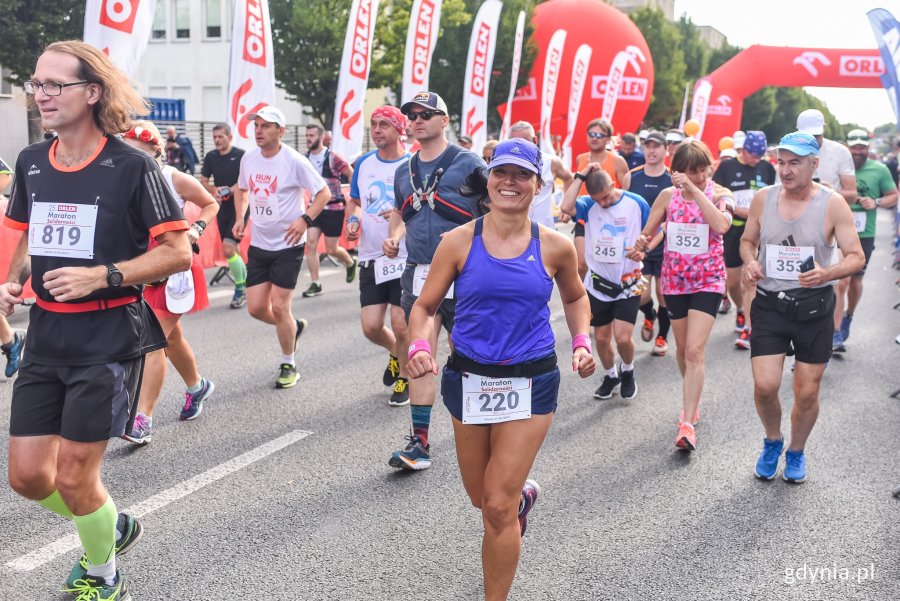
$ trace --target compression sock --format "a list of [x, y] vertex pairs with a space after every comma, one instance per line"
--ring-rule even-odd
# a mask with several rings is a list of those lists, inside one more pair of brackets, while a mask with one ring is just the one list
[[644, 313], [645, 319], [652, 321], [656, 318], [656, 313], [652, 299], [645, 304], [640, 306], [640, 310]]
[[186, 387], [187, 392], [191, 394], [195, 394], [199, 392], [202, 388], [204, 380], [202, 377], [202, 375], [195, 386], [190, 386]]
[[118, 516], [114, 502], [108, 497], [106, 502], [98, 509], [92, 513], [84, 516], [73, 515], [74, 521], [88, 561], [88, 574], [105, 578], [109, 584], [114, 580], [115, 570], [114, 553], [115, 555], [116, 527]]
[[66, 505], [58, 490], [56, 490], [43, 500], [37, 501], [41, 506], [67, 519], [72, 519], [73, 515]]
[[666, 309], [662, 308], [658, 313], [659, 331], [658, 336], [662, 336], [664, 340], [667, 339], [670, 327], [671, 322]]
[[421, 440], [423, 446], [427, 447], [427, 442], [431, 416], [432, 406], [411, 405], [411, 415], [413, 431], [414, 436], [418, 436]]
[[236, 253], [228, 258], [227, 261], [231, 275], [237, 288], [245, 288], [246, 284], [247, 270], [246, 265], [239, 253]]

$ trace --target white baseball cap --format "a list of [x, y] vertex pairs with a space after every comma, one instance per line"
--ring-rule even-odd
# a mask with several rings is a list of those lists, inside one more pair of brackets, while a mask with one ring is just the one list
[[732, 137], [733, 139], [733, 147], [735, 150], [742, 149], [746, 139], [746, 135], [744, 131], [739, 130], [735, 131]]
[[268, 122], [272, 122], [282, 127], [286, 127], [286, 119], [284, 113], [279, 109], [273, 106], [266, 106], [255, 112], [247, 115], [247, 120], [254, 121], [256, 117], [258, 117]]
[[191, 269], [174, 274], [169, 277], [166, 284], [166, 306], [169, 312], [176, 314], [183, 314], [188, 312], [193, 308], [195, 301], [195, 293], [193, 277]]
[[823, 115], [818, 109], [808, 109], [803, 111], [798, 115], [797, 122], [797, 130], [801, 132], [816, 136], [824, 134], [824, 128], [825, 120]]

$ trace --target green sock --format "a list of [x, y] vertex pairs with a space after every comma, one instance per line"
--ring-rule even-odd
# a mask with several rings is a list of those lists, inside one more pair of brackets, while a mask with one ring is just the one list
[[239, 253], [236, 253], [227, 259], [227, 260], [232, 277], [237, 287], [245, 287], [247, 272], [246, 265]]
[[106, 564], [114, 556], [116, 536], [116, 525], [118, 516], [116, 506], [109, 496], [106, 502], [97, 510], [90, 514], [83, 516], [73, 515], [74, 521], [89, 563], [96, 566]]
[[43, 500], [38, 501], [39, 504], [45, 508], [65, 518], [69, 519], [73, 518], [73, 514], [67, 507], [58, 490], [56, 490]]

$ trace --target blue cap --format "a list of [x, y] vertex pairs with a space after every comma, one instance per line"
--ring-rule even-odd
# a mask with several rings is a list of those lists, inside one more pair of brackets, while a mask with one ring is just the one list
[[743, 147], [745, 151], [755, 156], [760, 157], [765, 155], [767, 148], [767, 141], [765, 133], [761, 131], [747, 131]]
[[787, 134], [781, 139], [777, 149], [791, 152], [799, 156], [806, 156], [810, 155], [817, 156], [819, 151], [819, 146], [815, 138], [810, 134], [797, 131]]
[[533, 143], [525, 139], [519, 138], [512, 138], [499, 143], [495, 148], [488, 168], [489, 169], [505, 165], [517, 165], [540, 176], [542, 168], [542, 157], [540, 149]]

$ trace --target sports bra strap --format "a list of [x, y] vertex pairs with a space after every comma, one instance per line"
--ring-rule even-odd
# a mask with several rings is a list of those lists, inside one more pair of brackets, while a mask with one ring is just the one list
[[533, 220], [531, 222], [531, 237], [534, 239], [539, 240], [539, 226], [537, 222]]

